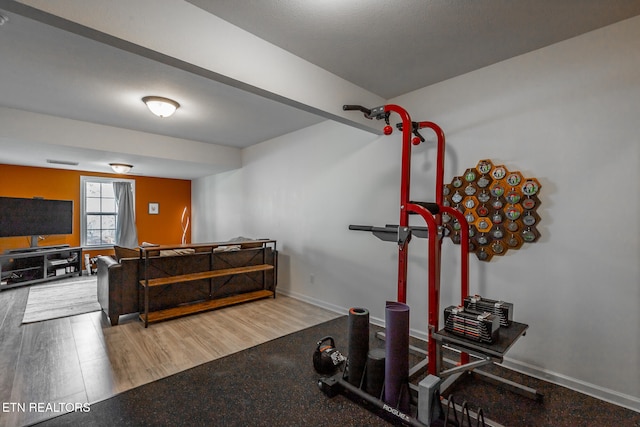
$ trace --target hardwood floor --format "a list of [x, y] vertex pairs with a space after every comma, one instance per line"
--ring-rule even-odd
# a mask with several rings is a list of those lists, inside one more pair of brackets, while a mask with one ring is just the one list
[[24, 426], [60, 414], [66, 404], [93, 403], [130, 389], [250, 347], [334, 318], [340, 315], [283, 295], [151, 325], [146, 330], [135, 315], [122, 320], [120, 325], [111, 328], [102, 311], [29, 324], [21, 325], [29, 287], [0, 291], [0, 427]]

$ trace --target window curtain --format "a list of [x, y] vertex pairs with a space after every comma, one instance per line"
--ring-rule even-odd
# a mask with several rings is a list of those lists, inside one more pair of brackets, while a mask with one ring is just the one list
[[131, 183], [127, 182], [113, 182], [117, 208], [117, 215], [115, 239], [117, 245], [129, 248], [134, 248], [138, 246], [138, 240], [137, 231], [135, 223], [134, 200]]

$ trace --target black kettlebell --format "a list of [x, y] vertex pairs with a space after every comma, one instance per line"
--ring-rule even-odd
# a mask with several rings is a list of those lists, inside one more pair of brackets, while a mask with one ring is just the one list
[[333, 337], [327, 336], [317, 342], [317, 346], [313, 356], [313, 364], [316, 372], [323, 375], [333, 375], [338, 369], [347, 359], [335, 348], [335, 343]]

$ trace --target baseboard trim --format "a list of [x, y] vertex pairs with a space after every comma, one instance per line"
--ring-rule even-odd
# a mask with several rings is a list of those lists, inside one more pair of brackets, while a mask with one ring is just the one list
[[625, 408], [632, 410], [636, 412], [640, 412], [640, 398], [639, 398], [589, 383], [535, 366], [509, 358], [505, 357], [502, 366], [520, 373], [564, 387]]
[[312, 304], [312, 305], [320, 307], [339, 314], [345, 314], [349, 312], [346, 310], [342, 307], [324, 302], [316, 299], [315, 298], [311, 298], [305, 295], [290, 291], [291, 290], [278, 288], [277, 290], [277, 294], [282, 294], [289, 297], [305, 302]]
[[[501, 366], [529, 376], [549, 382], [593, 397], [640, 413], [640, 398], [639, 398], [602, 387], [544, 369], [506, 357]], [[340, 314], [348, 314], [349, 308], [339, 306], [315, 299], [298, 293], [283, 289], [277, 292], [328, 310]], [[409, 334], [413, 337], [426, 341], [428, 335], [423, 331], [411, 329]], [[370, 322], [381, 327], [385, 326], [384, 319], [374, 317], [370, 317]]]
[[[277, 292], [299, 300], [300, 300], [342, 315], [348, 315], [349, 309], [353, 307], [343, 307], [327, 303], [295, 292], [291, 292], [290, 290], [282, 289]], [[370, 316], [370, 323], [381, 327], [385, 327], [385, 320], [372, 316]], [[410, 331], [410, 335], [423, 340], [426, 341], [426, 333], [411, 329]]]

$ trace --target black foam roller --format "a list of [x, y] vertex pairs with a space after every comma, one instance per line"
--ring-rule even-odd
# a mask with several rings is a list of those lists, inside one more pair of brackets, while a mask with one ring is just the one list
[[369, 348], [369, 310], [362, 308], [353, 308], [349, 309], [348, 326], [348, 382], [354, 386], [359, 387], [364, 384], [363, 379]]
[[374, 348], [369, 351], [367, 360], [366, 375], [366, 386], [365, 391], [369, 394], [380, 399], [384, 383], [385, 371], [385, 348]]

